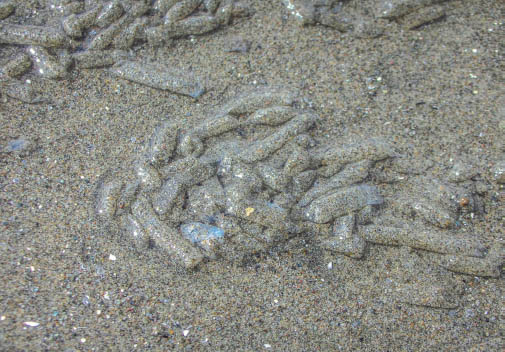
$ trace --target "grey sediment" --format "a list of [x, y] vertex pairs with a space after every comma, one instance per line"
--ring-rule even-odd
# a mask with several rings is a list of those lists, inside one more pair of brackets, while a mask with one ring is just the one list
[[[150, 29], [161, 27], [166, 13], [153, 8], [113, 34], [106, 49], [88, 50], [93, 38], [131, 13], [131, 3], [155, 4], [138, 0], [100, 1], [0, 1], [1, 34], [0, 135], [0, 349], [10, 351], [66, 350], [355, 351], [418, 350], [463, 351], [503, 351], [503, 295], [505, 291], [503, 234], [505, 169], [501, 51], [504, 3], [500, 1], [336, 0], [290, 2], [320, 4], [303, 26], [281, 0], [235, 2], [231, 13], [217, 14], [223, 1], [206, 1], [174, 27], [180, 31], [172, 37], [149, 38]], [[125, 61], [154, 64], [159, 72], [174, 66], [199, 78], [206, 91], [197, 100], [115, 76], [108, 71]], [[243, 149], [281, 129], [304, 111], [319, 117], [312, 126], [286, 143], [262, 160], [248, 163], [237, 157]], [[375, 196], [355, 206], [342, 200], [346, 213], [324, 224], [308, 222], [302, 210], [332, 194], [362, 192], [366, 184]], [[186, 168], [199, 178], [174, 179], [184, 186], [169, 211], [159, 215], [152, 203], [173, 175], [183, 174]], [[27, 48], [43, 48], [67, 73], [57, 80], [41, 77]], [[229, 44], [237, 39], [250, 42], [248, 50], [229, 52]], [[100, 27], [94, 22], [106, 4], [113, 6]], [[392, 4], [397, 14], [380, 18], [383, 4]], [[235, 16], [240, 10], [252, 16], [246, 18]], [[218, 23], [209, 34], [200, 34]], [[109, 215], [97, 217], [97, 209]]]

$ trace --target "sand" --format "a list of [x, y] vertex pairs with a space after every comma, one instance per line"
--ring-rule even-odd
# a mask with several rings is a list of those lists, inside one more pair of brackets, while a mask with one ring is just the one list
[[[112, 77], [106, 70], [73, 70], [65, 80], [32, 80], [46, 102], [28, 105], [1, 94], [0, 111], [0, 222], [0, 351], [30, 350], [87, 351], [119, 350], [306, 351], [470, 351], [501, 351], [505, 346], [505, 283], [502, 276], [494, 279], [454, 274], [457, 305], [446, 310], [398, 302], [390, 285], [392, 278], [410, 275], [399, 259], [411, 255], [396, 247], [371, 245], [363, 259], [357, 260], [322, 251], [313, 238], [302, 236], [242, 263], [210, 262], [192, 272], [178, 268], [161, 250], [137, 251], [115, 234], [103, 230], [92, 211], [97, 181], [107, 170], [131, 163], [163, 117], [192, 127], [212, 110], [247, 87], [280, 85], [299, 91], [320, 116], [315, 135], [338, 143], [349, 135], [387, 137], [399, 152], [406, 153], [415, 161], [434, 160], [443, 176], [458, 159], [468, 160], [479, 171], [476, 180], [481, 183], [484, 211], [475, 221], [476, 233], [487, 243], [504, 243], [505, 190], [495, 182], [491, 170], [504, 156], [505, 133], [503, 61], [503, 3], [499, 1], [452, 1], [443, 20], [412, 31], [393, 25], [382, 38], [362, 39], [320, 25], [301, 27], [289, 17], [281, 2], [250, 1], [255, 13], [207, 35], [173, 41], [172, 45], [154, 49], [146, 45], [132, 49], [135, 57], [188, 70], [201, 79], [207, 91], [198, 101]], [[229, 43], [237, 39], [250, 41], [249, 52], [229, 52]], [[9, 142], [20, 138], [31, 142], [23, 151], [7, 151]]]

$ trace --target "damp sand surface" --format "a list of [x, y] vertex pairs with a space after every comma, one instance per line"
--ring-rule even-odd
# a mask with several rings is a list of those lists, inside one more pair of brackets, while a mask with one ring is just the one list
[[[437, 166], [429, 172], [443, 178], [458, 160], [473, 167], [484, 210], [474, 221], [476, 237], [487, 244], [504, 242], [505, 191], [495, 180], [492, 170], [504, 159], [505, 123], [502, 41], [504, 4], [499, 1], [451, 1], [444, 19], [412, 31], [394, 25], [380, 38], [362, 39], [321, 26], [299, 27], [280, 2], [250, 1], [255, 13], [207, 35], [175, 40], [172, 45], [154, 49], [146, 45], [134, 47], [133, 54], [139, 59], [189, 71], [207, 88], [198, 100], [120, 79], [103, 70], [72, 70], [63, 80], [31, 80], [40, 97], [37, 104], [27, 104], [0, 93], [0, 278], [0, 345], [2, 350], [49, 350], [86, 351], [97, 350], [328, 351], [445, 350], [502, 351], [505, 336], [504, 279], [453, 274], [455, 304], [435, 309], [398, 300], [396, 281], [410, 281], [409, 291], [423, 290], [424, 283], [412, 268], [414, 256], [396, 247], [369, 245], [363, 258], [358, 260], [326, 252], [312, 236], [297, 236], [286, 244], [240, 262], [212, 261], [191, 272], [178, 267], [166, 254], [154, 247], [144, 251], [128, 247], [128, 241], [103, 229], [92, 210], [98, 180], [107, 170], [131, 163], [163, 118], [187, 127], [197, 126], [225, 102], [247, 88], [278, 85], [298, 91], [319, 116], [314, 136], [342, 146], [349, 135], [386, 137], [400, 154], [407, 154], [414, 165], [431, 159]], [[33, 2], [27, 1], [27, 23], [34, 26], [28, 15]], [[236, 50], [231, 46], [242, 43], [245, 50]], [[387, 192], [395, 193], [394, 183]]]

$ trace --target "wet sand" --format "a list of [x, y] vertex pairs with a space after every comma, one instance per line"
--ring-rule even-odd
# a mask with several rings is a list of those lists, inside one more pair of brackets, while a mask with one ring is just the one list
[[[198, 101], [115, 78], [105, 70], [73, 70], [67, 80], [32, 80], [47, 102], [29, 105], [2, 95], [0, 106], [0, 198], [0, 341], [1, 351], [38, 350], [88, 351], [92, 350], [335, 351], [460, 350], [499, 351], [505, 347], [504, 277], [492, 279], [455, 274], [457, 306], [450, 309], [438, 309], [398, 302], [389, 283], [397, 277], [410, 274], [401, 260], [405, 255], [399, 248], [371, 245], [362, 261], [324, 252], [313, 238], [302, 236], [242, 263], [211, 262], [190, 273], [179, 268], [161, 251], [154, 249], [142, 252], [129, 247], [117, 234], [105, 232], [93, 213], [94, 195], [99, 178], [108, 170], [131, 163], [163, 117], [193, 127], [210, 111], [249, 86], [287, 86], [299, 92], [320, 116], [315, 136], [339, 143], [349, 135], [388, 137], [400, 153], [408, 153], [413, 160], [431, 159], [439, 165], [438, 174], [444, 175], [457, 159], [469, 160], [478, 171], [477, 179], [483, 186], [483, 214], [475, 220], [476, 233], [487, 243], [504, 243], [505, 190], [494, 181], [491, 170], [505, 155], [503, 52], [503, 3], [496, 1], [452, 1], [443, 20], [410, 32], [393, 25], [382, 38], [361, 39], [322, 26], [298, 27], [280, 2], [252, 1], [255, 14], [207, 35], [175, 41], [171, 47], [151, 48], [146, 45], [134, 48], [135, 57], [185, 69], [200, 77], [207, 91]], [[238, 37], [251, 43], [249, 52], [229, 52], [229, 43]], [[32, 144], [20, 152], [5, 152], [9, 142], [21, 138]]]

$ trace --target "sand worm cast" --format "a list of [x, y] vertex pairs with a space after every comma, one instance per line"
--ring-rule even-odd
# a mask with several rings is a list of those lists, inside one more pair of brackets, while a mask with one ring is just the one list
[[462, 231], [457, 224], [461, 215], [460, 198], [467, 197], [466, 208], [473, 205], [473, 197], [464, 188], [428, 178], [411, 178], [408, 185], [391, 199], [385, 199], [381, 193], [381, 185], [374, 184], [375, 166], [398, 156], [387, 141], [378, 137], [366, 139], [355, 138], [341, 144], [318, 142], [311, 136], [318, 118], [314, 111], [297, 108], [297, 96], [291, 91], [279, 88], [262, 88], [241, 95], [224, 104], [188, 131], [168, 120], [161, 123], [130, 170], [111, 172], [102, 179], [97, 191], [96, 211], [100, 218], [143, 248], [150, 242], [165, 251], [178, 263], [191, 270], [204, 261], [222, 258], [234, 260], [284, 242], [293, 236], [311, 234], [320, 244], [321, 248], [355, 258], [363, 257], [368, 243], [405, 247], [430, 253], [433, 264], [455, 272], [483, 276], [499, 276], [500, 255], [493, 254], [473, 235]]
[[250, 15], [250, 8], [244, 3], [232, 0], [157, 0], [154, 5], [154, 9], [161, 18], [160, 24], [151, 26], [146, 30], [145, 34], [148, 41], [154, 44], [161, 43], [173, 38], [182, 37], [190, 35], [200, 35], [214, 30], [223, 25], [227, 25], [233, 17], [242, 17]]
[[26, 55], [19, 53], [10, 58], [0, 70], [0, 77], [16, 78], [28, 72], [33, 65], [36, 73], [44, 78], [60, 79], [66, 76], [70, 67], [74, 66], [80, 68], [99, 68], [108, 67], [120, 62], [132, 55], [127, 51], [137, 44], [146, 42], [153, 47], [169, 44], [177, 38], [204, 34], [230, 24], [233, 18], [248, 16], [251, 12], [249, 7], [244, 3], [233, 0], [165, 0], [149, 1], [145, 0], [79, 1], [54, 0], [44, 11], [48, 25], [19, 25], [14, 17], [15, 2], [0, 3], [0, 44], [8, 44], [16, 46], [21, 50], [26, 46]]
[[446, 0], [326, 0], [281, 0], [290, 14], [302, 25], [310, 25], [318, 23], [338, 30], [342, 32], [350, 32], [359, 37], [379, 37], [391, 23], [395, 22], [408, 29], [415, 29], [432, 22], [439, 20], [445, 16], [445, 8], [440, 4]]

